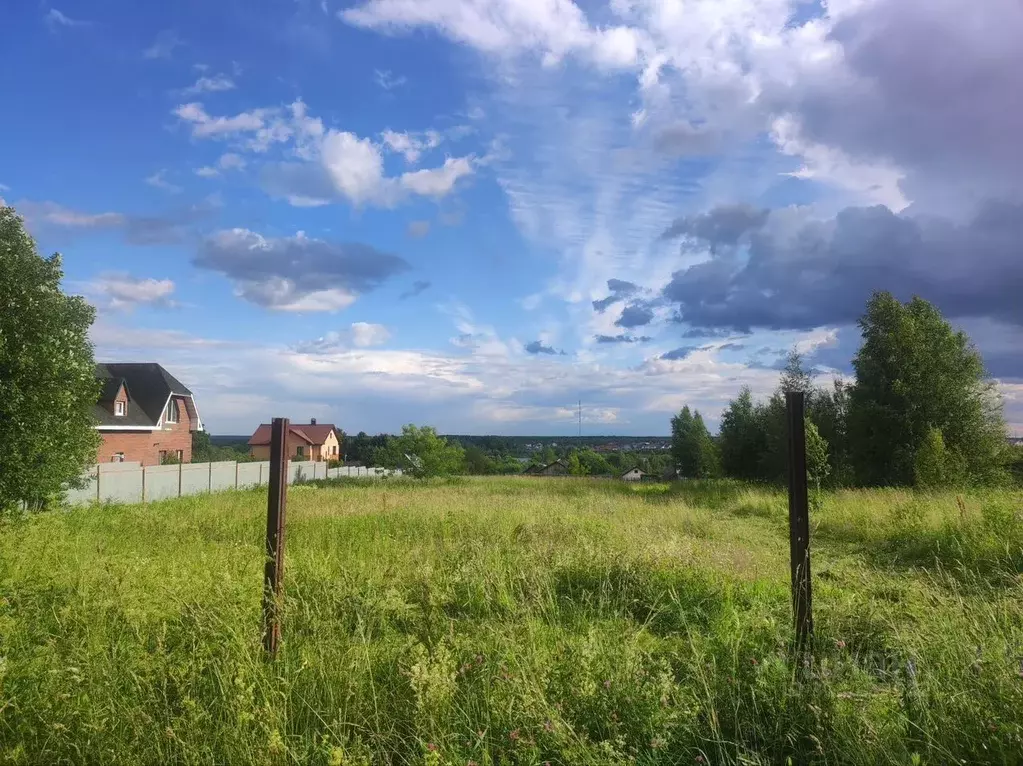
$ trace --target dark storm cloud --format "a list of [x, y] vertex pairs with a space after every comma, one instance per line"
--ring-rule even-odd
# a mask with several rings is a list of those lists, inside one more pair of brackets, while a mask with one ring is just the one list
[[799, 78], [784, 89], [764, 95], [776, 111], [797, 114], [806, 139], [840, 148], [854, 159], [892, 162], [909, 174], [904, 187], [914, 200], [934, 195], [933, 186], [945, 187], [945, 193], [969, 190], [973, 195], [1011, 197], [1023, 191], [1023, 57], [1023, 6], [1016, 0], [984, 0], [976, 3], [957, 0], [896, 0], [866, 4], [839, 20], [830, 36], [844, 51], [834, 68], [823, 68], [817, 76]]
[[616, 336], [598, 335], [593, 336], [598, 344], [638, 343], [649, 342], [652, 338], [648, 336], [634, 336], [624, 334]]
[[648, 325], [653, 319], [654, 315], [652, 310], [648, 306], [643, 303], [638, 302], [630, 304], [624, 308], [621, 315], [614, 323], [616, 326], [628, 329]]
[[607, 285], [610, 295], [605, 298], [593, 301], [592, 306], [598, 313], [602, 313], [611, 305], [618, 301], [624, 300], [636, 294], [640, 289], [636, 284], [627, 281], [616, 279], [609, 279]]
[[1023, 320], [1023, 206], [989, 202], [967, 225], [956, 225], [946, 220], [895, 215], [885, 207], [847, 208], [829, 221], [812, 220], [804, 209], [774, 211], [749, 232], [748, 258], [740, 257], [734, 247], [734, 230], [709, 229], [697, 223], [684, 233], [702, 239], [713, 253], [711, 259], [676, 273], [662, 292], [666, 300], [678, 304], [679, 319], [696, 327], [744, 330], [756, 327], [774, 329], [803, 329], [856, 322], [873, 290], [888, 290], [904, 301], [916, 294], [935, 303], [949, 317], [991, 317], [1020, 326]]
[[769, 211], [743, 204], [719, 206], [708, 212], [677, 219], [662, 235], [662, 239], [670, 239], [685, 235], [706, 241], [712, 248], [737, 245], [744, 236], [762, 226], [768, 215]]
[[[295, 308], [305, 298], [315, 293], [332, 290], [353, 296], [373, 290], [390, 277], [410, 269], [408, 263], [402, 258], [359, 243], [340, 243], [310, 238], [302, 235], [282, 238], [265, 238], [244, 228], [218, 232], [204, 240], [193, 261], [196, 266], [220, 272], [237, 284], [242, 297], [267, 308]], [[340, 297], [334, 297], [334, 308], [340, 308]], [[331, 304], [329, 300], [318, 307], [324, 311]]]
[[552, 346], [544, 345], [540, 340], [536, 340], [529, 343], [524, 347], [526, 352], [531, 354], [560, 355], [564, 355], [565, 351], [555, 350]]

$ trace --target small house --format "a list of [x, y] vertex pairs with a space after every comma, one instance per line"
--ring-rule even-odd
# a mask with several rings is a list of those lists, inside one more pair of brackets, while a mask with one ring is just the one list
[[646, 475], [644, 472], [638, 468], [633, 468], [621, 474], [619, 478], [624, 481], [630, 482], [641, 481]]
[[[285, 440], [286, 446], [285, 452], [288, 460], [330, 461], [341, 459], [341, 437], [334, 424], [318, 424], [315, 418], [307, 424], [289, 423], [289, 432]], [[258, 460], [270, 460], [271, 424], [261, 424], [249, 439], [250, 456]]]

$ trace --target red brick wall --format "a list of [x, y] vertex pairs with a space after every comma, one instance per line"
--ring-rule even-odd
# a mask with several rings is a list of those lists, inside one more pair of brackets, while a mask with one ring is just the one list
[[166, 451], [171, 455], [175, 455], [179, 449], [183, 454], [183, 462], [191, 462], [191, 421], [183, 400], [175, 398], [179, 415], [179, 422], [175, 424], [166, 424], [163, 430], [145, 431], [100, 431], [103, 441], [98, 451], [97, 462], [111, 462], [114, 455], [123, 451], [125, 462], [138, 462], [144, 465], [158, 465], [160, 461], [160, 451]]

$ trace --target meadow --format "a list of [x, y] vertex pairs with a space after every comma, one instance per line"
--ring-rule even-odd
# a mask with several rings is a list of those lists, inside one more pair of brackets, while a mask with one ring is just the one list
[[292, 487], [289, 494], [283, 647], [275, 662], [265, 660], [260, 641], [265, 491], [234, 492], [141, 506], [80, 508], [0, 522], [0, 763], [27, 764], [621, 764], [880, 764], [1023, 763], [1023, 495], [1008, 490], [934, 494], [892, 490], [829, 492], [812, 515], [815, 633], [811, 662], [793, 654], [785, 494], [724, 481], [636, 486], [586, 479], [468, 478], [417, 484], [407, 481]]

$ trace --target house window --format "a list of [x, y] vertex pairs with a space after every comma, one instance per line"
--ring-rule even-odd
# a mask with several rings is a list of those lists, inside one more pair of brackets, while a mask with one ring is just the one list
[[115, 401], [115, 416], [124, 416], [126, 413], [126, 401]]
[[173, 398], [168, 402], [164, 419], [165, 423], [179, 423], [177, 403]]
[[304, 455], [304, 446], [297, 446], [296, 449], [296, 456], [299, 457], [303, 457]]
[[333, 445], [332, 448], [332, 453], [330, 454], [337, 455], [338, 453], [338, 449], [337, 445]]
[[159, 464], [162, 465], [166, 464], [167, 452], [166, 450], [159, 450]]
[[124, 462], [125, 457], [123, 452], [117, 452], [111, 457], [111, 462]]

